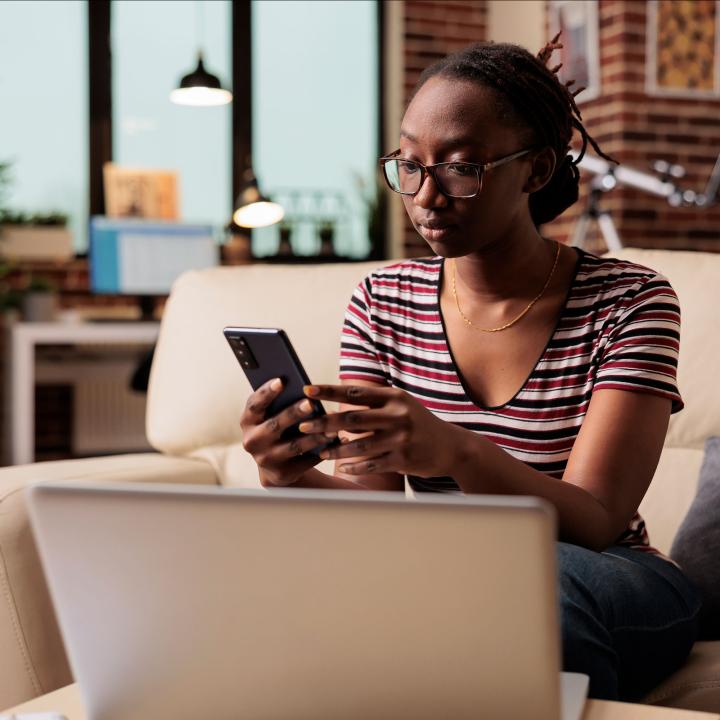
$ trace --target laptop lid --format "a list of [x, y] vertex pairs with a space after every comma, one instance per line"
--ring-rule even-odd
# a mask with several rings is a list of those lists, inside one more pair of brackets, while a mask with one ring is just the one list
[[154, 718], [434, 718], [532, 718], [554, 720], [560, 717], [558, 612], [556, 607], [553, 516], [549, 506], [536, 499], [480, 496], [408, 500], [400, 494], [346, 491], [277, 490], [272, 492], [185, 486], [88, 486], [54, 484], [29, 489], [31, 518], [68, 653], [90, 720], [126, 720]]

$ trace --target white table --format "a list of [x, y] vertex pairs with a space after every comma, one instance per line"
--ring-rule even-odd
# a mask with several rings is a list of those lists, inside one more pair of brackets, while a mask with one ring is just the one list
[[6, 401], [6, 436], [8, 458], [12, 464], [24, 464], [34, 462], [34, 402], [35, 380], [35, 348], [39, 345], [72, 345], [93, 344], [116, 345], [142, 344], [150, 346], [156, 341], [159, 330], [159, 322], [76, 322], [31, 323], [21, 322], [9, 325], [7, 343]]

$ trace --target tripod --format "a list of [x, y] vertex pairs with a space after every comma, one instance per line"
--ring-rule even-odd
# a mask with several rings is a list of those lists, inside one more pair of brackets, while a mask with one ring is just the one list
[[599, 207], [599, 202], [602, 195], [616, 186], [617, 182], [613, 174], [610, 172], [601, 176], [597, 176], [593, 179], [586, 207], [577, 220], [574, 228], [570, 244], [577, 247], [584, 248], [587, 234], [592, 220], [596, 221], [599, 229], [608, 249], [613, 251], [621, 249], [623, 245], [609, 211]]

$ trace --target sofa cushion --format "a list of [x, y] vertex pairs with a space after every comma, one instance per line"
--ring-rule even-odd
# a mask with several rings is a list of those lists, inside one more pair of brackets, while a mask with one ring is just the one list
[[643, 703], [700, 711], [720, 713], [720, 640], [710, 642], [696, 642], [688, 659], [682, 668], [668, 678], [643, 699]]
[[676, 532], [683, 520], [694, 498], [703, 457], [703, 449], [693, 449], [665, 447], [662, 452], [659, 463], [649, 488], [638, 509], [646, 523], [650, 544], [668, 555]]
[[[261, 488], [257, 466], [252, 456], [243, 448], [242, 443], [238, 442], [227, 445], [217, 445], [198, 449], [192, 453], [188, 457], [205, 461], [213, 470], [218, 479], [219, 484], [224, 486], [257, 489]], [[332, 474], [334, 470], [334, 461], [326, 460], [315, 466], [320, 470], [328, 474]]]
[[708, 438], [696, 496], [676, 536], [671, 549], [671, 557], [678, 562], [689, 579], [696, 585], [703, 599], [703, 606], [700, 619], [700, 631], [702, 639], [720, 639], [720, 437]]

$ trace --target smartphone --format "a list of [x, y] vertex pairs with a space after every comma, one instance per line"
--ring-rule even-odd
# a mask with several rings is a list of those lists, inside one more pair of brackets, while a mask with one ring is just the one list
[[[309, 399], [313, 406], [313, 412], [307, 417], [318, 417], [326, 414], [325, 409], [319, 401], [306, 398], [302, 387], [311, 383], [287, 335], [281, 328], [224, 327], [223, 333], [242, 368], [252, 388], [256, 390], [268, 381], [277, 377], [283, 381], [283, 390], [272, 402], [266, 412], [267, 417], [272, 417], [289, 406], [303, 399]], [[286, 440], [304, 435], [298, 429], [299, 422], [284, 431], [281, 437]], [[323, 449], [339, 444], [337, 438], [309, 452], [318, 455]]]

